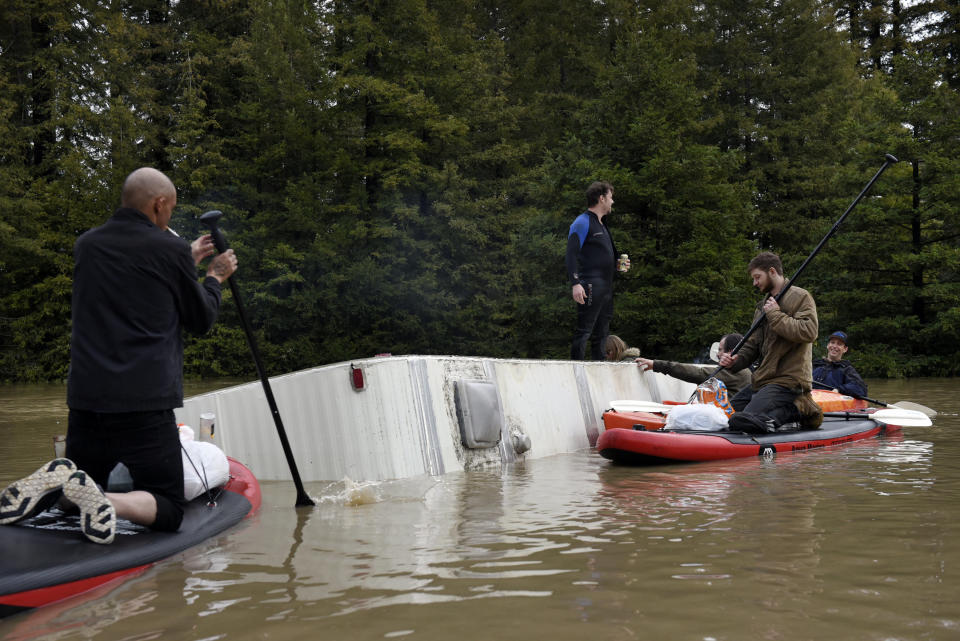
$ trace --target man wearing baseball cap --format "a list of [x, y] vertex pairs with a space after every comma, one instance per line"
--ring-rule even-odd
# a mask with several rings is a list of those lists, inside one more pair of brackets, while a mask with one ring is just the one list
[[815, 387], [823, 389], [832, 389], [844, 394], [856, 397], [864, 397], [867, 393], [867, 385], [851, 363], [842, 359], [849, 349], [848, 345], [849, 341], [847, 333], [841, 331], [834, 331], [828, 338], [826, 358], [817, 359], [813, 363], [813, 379]]

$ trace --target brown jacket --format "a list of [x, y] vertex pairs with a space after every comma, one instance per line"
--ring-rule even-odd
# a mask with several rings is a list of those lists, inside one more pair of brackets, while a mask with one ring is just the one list
[[[684, 381], [700, 384], [718, 368], [717, 364], [690, 364], [659, 360], [653, 360], [653, 371], [666, 374]], [[747, 370], [732, 372], [724, 368], [715, 376], [725, 384], [731, 397], [751, 383], [751, 372]]]
[[[812, 369], [812, 345], [818, 335], [818, 320], [815, 302], [810, 293], [800, 287], [791, 287], [780, 301], [780, 309], [766, 312], [766, 320], [751, 336], [738, 353], [739, 357], [732, 366], [734, 371], [738, 371], [759, 359], [759, 365], [753, 373], [752, 386], [755, 391], [769, 384], [777, 384], [788, 388], [807, 392], [811, 391]], [[764, 299], [757, 305], [754, 321], [763, 313]]]

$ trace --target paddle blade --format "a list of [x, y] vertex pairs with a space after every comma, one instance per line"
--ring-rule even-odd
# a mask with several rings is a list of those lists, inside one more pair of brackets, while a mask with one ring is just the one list
[[877, 421], [881, 423], [902, 426], [932, 426], [932, 420], [925, 414], [921, 412], [908, 409], [894, 408], [896, 409], [883, 409], [869, 414], [869, 418]]
[[618, 400], [610, 401], [610, 407], [617, 412], [633, 412], [668, 413], [673, 406], [663, 404], [650, 401]]
[[900, 409], [916, 411], [920, 412], [929, 417], [933, 418], [937, 416], [937, 411], [933, 409], [920, 404], [907, 401], [898, 401], [898, 402], [889, 406], [890, 407], [894, 407]]

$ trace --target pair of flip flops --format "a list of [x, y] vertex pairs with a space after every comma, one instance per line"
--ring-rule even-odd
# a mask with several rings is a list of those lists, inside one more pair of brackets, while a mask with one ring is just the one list
[[69, 459], [59, 458], [47, 463], [32, 474], [9, 485], [0, 495], [0, 525], [12, 524], [30, 517], [41, 512], [54, 504], [61, 494], [80, 509], [81, 530], [88, 539], [96, 543], [107, 544], [113, 541], [116, 529], [116, 513], [114, 507], [94, 482]]

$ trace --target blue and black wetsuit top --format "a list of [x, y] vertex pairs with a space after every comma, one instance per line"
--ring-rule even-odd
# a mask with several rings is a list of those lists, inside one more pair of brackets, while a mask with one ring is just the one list
[[583, 285], [587, 282], [601, 280], [612, 283], [616, 270], [616, 260], [617, 252], [607, 225], [588, 209], [578, 216], [570, 226], [565, 261], [568, 281], [571, 287], [578, 283]]

